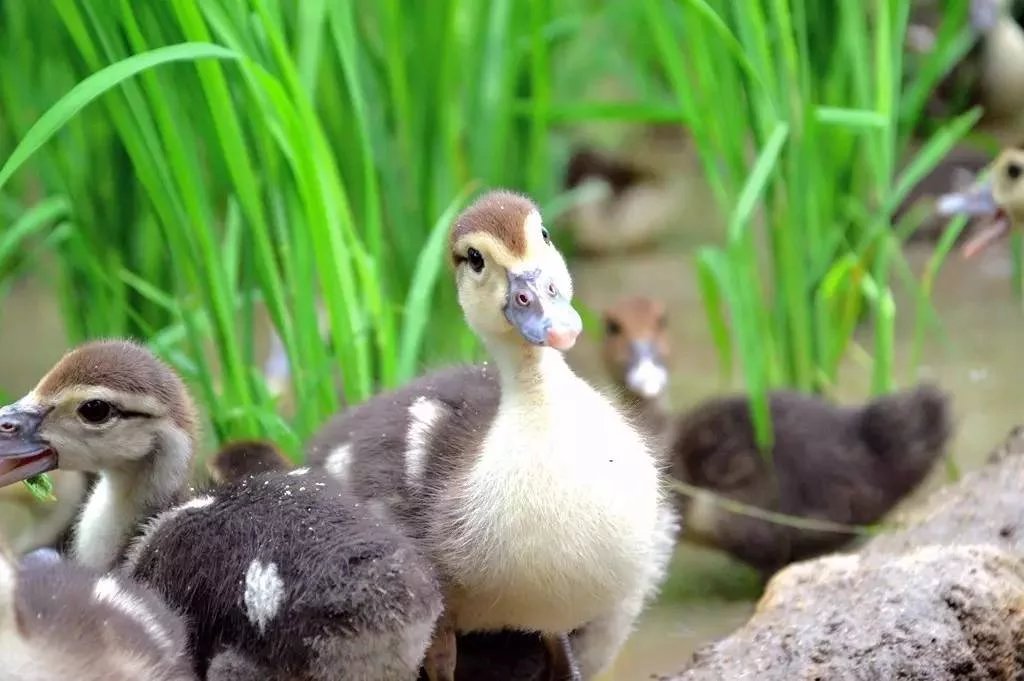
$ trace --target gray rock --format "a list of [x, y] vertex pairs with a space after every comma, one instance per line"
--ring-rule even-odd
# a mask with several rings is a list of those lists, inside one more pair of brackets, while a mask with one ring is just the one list
[[730, 636], [699, 650], [685, 670], [662, 681], [869, 681], [880, 680], [930, 681], [963, 680], [978, 681], [1024, 679], [1024, 429], [1016, 429], [983, 467], [931, 496], [924, 504], [896, 519], [903, 528], [874, 538], [855, 553], [837, 554], [793, 564], [775, 575], [750, 620]]

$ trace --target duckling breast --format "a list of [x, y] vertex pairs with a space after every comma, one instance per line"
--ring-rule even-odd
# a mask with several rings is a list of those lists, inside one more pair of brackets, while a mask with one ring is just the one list
[[587, 386], [569, 399], [555, 400], [545, 415], [530, 406], [504, 408], [492, 424], [476, 463], [446, 491], [448, 508], [431, 530], [442, 570], [453, 578], [456, 592], [448, 597], [459, 627], [468, 630], [510, 627], [551, 632], [565, 632], [601, 615], [642, 588], [659, 548], [659, 487], [656, 463], [640, 435], [627, 424], [610, 402]]

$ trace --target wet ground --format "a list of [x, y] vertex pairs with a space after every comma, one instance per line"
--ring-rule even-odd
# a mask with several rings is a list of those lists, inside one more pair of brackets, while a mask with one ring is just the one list
[[[1024, 312], [1011, 292], [1009, 250], [1004, 244], [967, 263], [954, 253], [937, 278], [933, 300], [942, 323], [941, 332], [930, 332], [920, 373], [944, 386], [953, 396], [958, 425], [951, 454], [963, 471], [978, 466], [995, 443], [1024, 416], [1018, 343], [1024, 336]], [[622, 293], [656, 293], [669, 303], [673, 375], [671, 398], [673, 409], [683, 409], [729, 386], [720, 386], [717, 362], [696, 288], [692, 256], [694, 246], [721, 233], [709, 210], [694, 210], [669, 245], [654, 251], [603, 258], [576, 259], [571, 263], [579, 299], [595, 309]], [[685, 662], [696, 647], [735, 628], [748, 617], [758, 590], [750, 572], [717, 553], [684, 547], [678, 551], [672, 576], [660, 602], [648, 613], [616, 665], [612, 679], [627, 681], [646, 679], [653, 673], [672, 671]], [[0, 398], [12, 398], [26, 391], [65, 349], [57, 306], [41, 281], [19, 282], [0, 310]], [[854, 402], [867, 396], [869, 367], [849, 361], [837, 399]], [[595, 349], [595, 338], [583, 336], [571, 359], [581, 372], [596, 381], [604, 378]], [[897, 352], [899, 385], [904, 386], [916, 379], [908, 370], [911, 316], [903, 306]], [[916, 244], [905, 252], [918, 273], [932, 250], [928, 244]], [[945, 472], [940, 466], [919, 493], [942, 483]], [[12, 511], [0, 505], [0, 518], [13, 519]]]

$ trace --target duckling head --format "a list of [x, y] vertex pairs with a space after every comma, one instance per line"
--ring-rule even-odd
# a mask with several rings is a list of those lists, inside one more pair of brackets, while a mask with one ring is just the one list
[[982, 179], [964, 191], [943, 195], [937, 203], [938, 212], [943, 215], [965, 214], [971, 216], [982, 216], [989, 222], [969, 239], [962, 248], [964, 257], [972, 257], [1006, 235], [1013, 225], [1024, 225], [1024, 148], [1007, 148], [998, 156]]
[[610, 374], [633, 394], [642, 399], [652, 399], [662, 395], [668, 383], [667, 359], [668, 355], [667, 313], [663, 302], [644, 296], [622, 297], [604, 311], [604, 335], [602, 347], [603, 359]]
[[272, 442], [259, 440], [239, 440], [225, 444], [208, 462], [207, 466], [213, 480], [218, 484], [230, 483], [249, 476], [265, 472], [287, 470], [292, 467], [289, 462]]
[[80, 345], [65, 355], [30, 392], [15, 403], [0, 407], [0, 487], [57, 468], [86, 471], [116, 470], [161, 457], [192, 455], [197, 437], [195, 409], [181, 380], [175, 372], [140, 344], [120, 340], [101, 340]]
[[572, 281], [564, 258], [553, 244], [537, 207], [529, 198], [506, 190], [494, 190], [479, 198], [458, 216], [450, 233], [449, 243], [451, 260], [454, 267], [459, 300], [468, 324], [485, 342], [512, 343], [551, 347], [564, 352], [571, 348], [582, 330], [581, 318], [572, 305]]

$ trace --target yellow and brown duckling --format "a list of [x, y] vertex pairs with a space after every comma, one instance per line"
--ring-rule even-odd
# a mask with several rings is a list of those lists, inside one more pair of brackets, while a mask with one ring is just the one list
[[0, 409], [0, 486], [19, 482], [28, 476], [55, 468], [95, 472], [100, 476], [75, 527], [71, 556], [82, 566], [101, 571], [118, 568], [123, 575], [152, 590], [188, 622], [188, 642], [197, 675], [210, 681], [364, 681], [411, 681], [415, 679], [442, 603], [433, 568], [392, 520], [384, 505], [354, 498], [328, 476], [305, 469], [266, 472], [192, 495], [188, 487], [198, 433], [194, 403], [179, 376], [145, 347], [128, 341], [108, 340], [83, 344], [65, 355], [28, 395]]
[[964, 191], [943, 196], [937, 209], [944, 215], [964, 214], [983, 218], [987, 223], [965, 243], [962, 251], [965, 257], [973, 257], [1007, 235], [1012, 227], [1024, 224], [1024, 148], [1016, 146], [1004, 149], [975, 184]]
[[0, 548], [0, 678], [16, 681], [52, 681], [67, 679], [79, 681], [197, 681], [188, 652], [185, 624], [153, 591], [117, 574], [108, 574], [66, 561], [50, 549], [33, 552], [19, 562]]
[[572, 305], [572, 282], [564, 260], [552, 242], [536, 205], [527, 197], [499, 189], [481, 196], [454, 221], [448, 244], [460, 304], [468, 324], [486, 346], [494, 364], [443, 368], [364, 402], [332, 419], [309, 444], [309, 460], [355, 488], [393, 504], [438, 567], [445, 590], [445, 609], [426, 663], [429, 680], [450, 681], [457, 667], [455, 633], [513, 630], [541, 633], [553, 664], [573, 677], [573, 657], [581, 678], [590, 679], [610, 663], [628, 636], [639, 613], [660, 584], [674, 543], [675, 515], [664, 493], [657, 463], [645, 440], [614, 405], [570, 370], [563, 353], [574, 345], [582, 324]]
[[0, 488], [0, 536], [7, 536], [10, 550], [17, 556], [36, 549], [51, 548], [63, 551], [70, 546], [70, 532], [75, 518], [80, 511], [95, 477], [75, 471], [53, 471], [50, 475], [53, 486], [54, 499], [40, 500], [33, 496], [25, 485], [16, 485]]
[[[645, 411], [659, 412], [665, 431], [662, 438], [673, 478], [741, 503], [784, 514], [849, 525], [874, 524], [917, 487], [938, 461], [952, 432], [946, 394], [927, 384], [880, 397], [860, 406], [838, 406], [814, 396], [783, 390], [770, 392], [770, 409], [775, 439], [768, 462], [757, 446], [747, 396], [735, 395], [709, 399], [681, 415], [669, 415], [659, 401], [661, 394], [635, 378], [639, 367], [647, 363], [664, 368], [669, 349], [662, 304], [639, 296], [620, 300], [606, 311], [604, 349], [612, 375]], [[835, 550], [851, 541], [853, 534], [799, 529], [731, 512], [705, 497], [678, 496], [684, 528], [681, 538], [722, 549], [769, 575], [788, 563]], [[643, 345], [643, 351], [634, 350], [633, 342]], [[657, 381], [664, 391], [668, 382]]]

